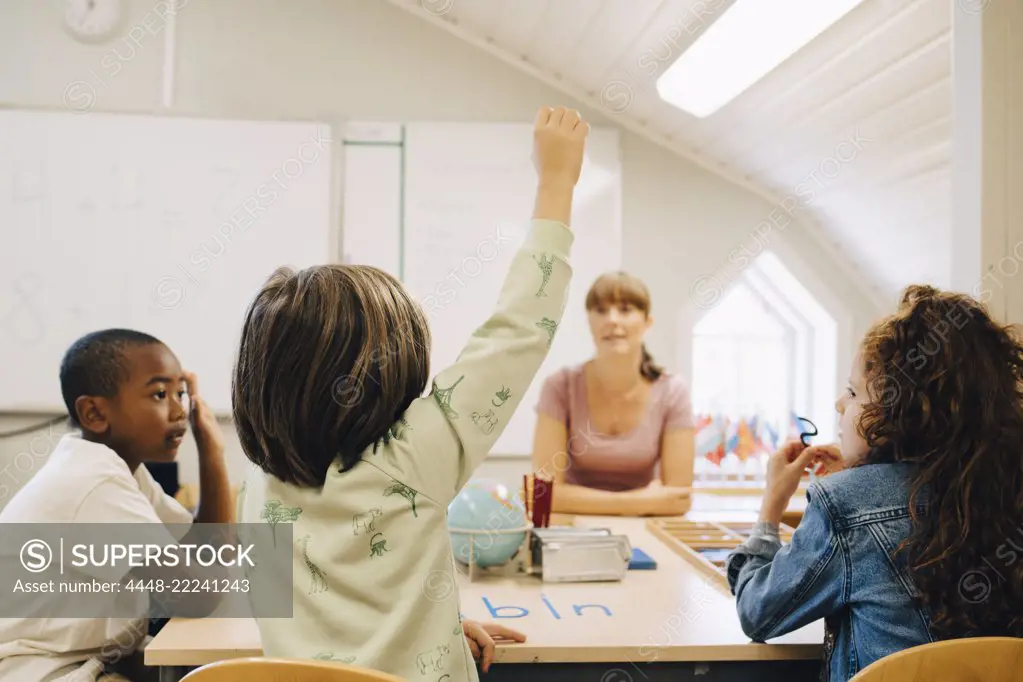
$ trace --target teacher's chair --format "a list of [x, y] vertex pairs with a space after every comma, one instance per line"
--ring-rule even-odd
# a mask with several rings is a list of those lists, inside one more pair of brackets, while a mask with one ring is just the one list
[[186, 675], [181, 682], [294, 682], [298, 680], [305, 682], [408, 682], [401, 678], [377, 671], [334, 662], [253, 657], [224, 660], [206, 665]]
[[967, 638], [937, 642], [910, 648], [890, 655], [873, 663], [853, 677], [851, 682], [1023, 682], [1023, 638]]

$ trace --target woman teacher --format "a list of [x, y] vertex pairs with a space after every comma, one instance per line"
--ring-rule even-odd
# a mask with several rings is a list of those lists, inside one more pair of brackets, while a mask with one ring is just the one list
[[694, 459], [694, 436], [690, 395], [686, 382], [655, 365], [642, 340], [652, 323], [650, 295], [641, 280], [622, 272], [604, 274], [592, 285], [585, 302], [597, 355], [585, 363], [561, 369], [545, 380], [537, 407], [538, 416], [533, 453], [533, 467], [556, 481], [552, 511], [565, 513], [636, 516], [684, 514], [689, 509]]

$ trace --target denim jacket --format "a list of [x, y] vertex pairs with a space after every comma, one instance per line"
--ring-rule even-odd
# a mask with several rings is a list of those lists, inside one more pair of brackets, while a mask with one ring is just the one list
[[[912, 529], [908, 503], [912, 464], [873, 464], [850, 468], [811, 483], [807, 492], [808, 503], [804, 516], [788, 545], [780, 545], [776, 526], [758, 524], [752, 536], [727, 557], [728, 582], [735, 597], [742, 629], [753, 641], [764, 642], [824, 618], [826, 631], [821, 679], [830, 682], [845, 682], [870, 663], [898, 651], [934, 641], [926, 613], [913, 602], [915, 590], [901, 555], [895, 559], [895, 550]], [[925, 494], [916, 502], [922, 514]]]

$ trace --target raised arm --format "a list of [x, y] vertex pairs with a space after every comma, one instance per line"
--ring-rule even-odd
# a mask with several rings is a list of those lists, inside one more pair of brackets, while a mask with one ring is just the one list
[[573, 236], [569, 228], [573, 192], [580, 173], [588, 126], [575, 112], [544, 107], [538, 114], [534, 130], [534, 162], [539, 173], [532, 224], [524, 244], [516, 254], [501, 290], [495, 311], [473, 334], [454, 364], [437, 373], [428, 396], [414, 402], [406, 412], [402, 439], [412, 451], [411, 467], [424, 493], [441, 501], [452, 498], [466, 482], [499, 438], [548, 353], [564, 311], [572, 272], [568, 259]]

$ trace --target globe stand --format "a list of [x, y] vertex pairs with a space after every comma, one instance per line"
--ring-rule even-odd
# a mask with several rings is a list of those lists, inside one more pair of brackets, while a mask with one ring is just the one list
[[[467, 559], [467, 574], [471, 583], [481, 575], [511, 577], [530, 574], [530, 563], [532, 533], [533, 527], [530, 523], [520, 527], [508, 529], [495, 529], [491, 530], [448, 528], [450, 536], [468, 536], [469, 555]], [[492, 544], [494, 535], [512, 535], [514, 534], [525, 534], [524, 540], [514, 555], [505, 563], [497, 566], [483, 567], [478, 565], [477, 548], [477, 541], [484, 549]], [[478, 541], [477, 536], [488, 536]]]

